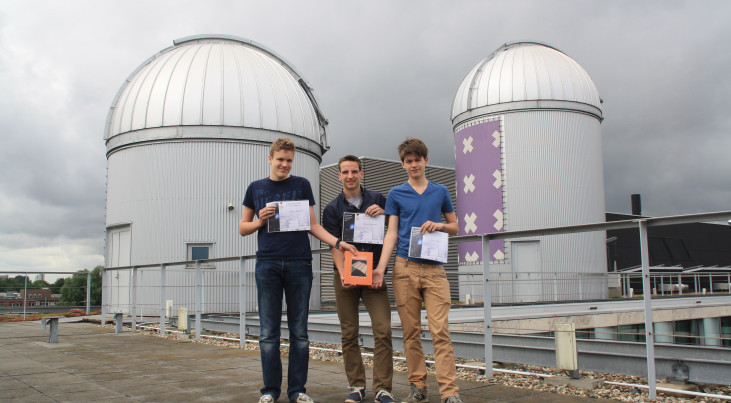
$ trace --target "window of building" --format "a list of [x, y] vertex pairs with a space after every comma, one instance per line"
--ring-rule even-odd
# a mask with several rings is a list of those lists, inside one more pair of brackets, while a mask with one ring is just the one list
[[[187, 246], [187, 260], [204, 260], [212, 258], [213, 243], [189, 243]], [[200, 267], [210, 269], [215, 267], [215, 265], [211, 263], [202, 263]], [[187, 268], [195, 268], [195, 264], [188, 264]]]
[[722, 343], [724, 347], [731, 347], [731, 317], [722, 317], [720, 322], [721, 328], [721, 333]]
[[700, 321], [694, 319], [690, 320], [682, 320], [674, 322], [674, 326], [675, 344], [687, 344], [691, 345], [695, 344], [699, 344], [699, 330], [698, 325]]

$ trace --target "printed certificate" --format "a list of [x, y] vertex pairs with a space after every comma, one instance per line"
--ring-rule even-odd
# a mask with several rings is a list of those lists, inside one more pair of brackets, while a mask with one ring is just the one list
[[350, 285], [372, 285], [373, 267], [373, 256], [372, 252], [363, 252], [359, 251], [357, 256], [353, 256], [352, 252], [346, 251], [344, 253], [344, 283]]
[[373, 244], [383, 244], [385, 224], [385, 215], [379, 215], [375, 217], [360, 213], [345, 212], [343, 216], [342, 231], [342, 240], [346, 242]]
[[444, 232], [438, 231], [422, 234], [419, 227], [412, 227], [408, 255], [410, 257], [438, 261], [442, 263], [447, 263], [448, 241], [448, 234]]
[[308, 200], [300, 200], [296, 201], [282, 201], [272, 202], [265, 204], [268, 206], [274, 205], [276, 209], [274, 217], [268, 219], [267, 226], [268, 232], [279, 232], [302, 231], [310, 230], [310, 208]]

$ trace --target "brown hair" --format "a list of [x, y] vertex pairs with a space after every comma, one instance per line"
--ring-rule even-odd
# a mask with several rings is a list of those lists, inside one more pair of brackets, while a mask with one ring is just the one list
[[273, 156], [276, 151], [285, 150], [295, 152], [295, 145], [290, 139], [282, 137], [283, 138], [279, 138], [273, 142], [270, 148], [270, 156], [274, 157]]
[[418, 157], [427, 158], [428, 156], [428, 148], [422, 140], [415, 138], [408, 138], [401, 143], [398, 147], [399, 156], [402, 162], [403, 162], [407, 154], [412, 154]]
[[338, 167], [340, 172], [341, 167], [341, 163], [345, 161], [349, 161], [356, 162], [358, 165], [359, 172], [360, 171], [362, 170], [362, 164], [361, 160], [357, 157], [353, 155], [346, 155], [341, 158], [338, 162]]

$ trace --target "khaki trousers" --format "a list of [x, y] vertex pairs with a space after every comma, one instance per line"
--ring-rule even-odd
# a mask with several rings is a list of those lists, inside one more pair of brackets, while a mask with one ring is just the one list
[[420, 337], [421, 327], [421, 305], [423, 299], [426, 309], [429, 330], [433, 339], [436, 367], [436, 376], [442, 399], [459, 394], [459, 389], [456, 385], [456, 363], [448, 326], [448, 316], [451, 306], [449, 283], [443, 266], [417, 263], [397, 256], [392, 275], [392, 281], [397, 308], [400, 317], [403, 333], [403, 338], [410, 383], [421, 389], [427, 388], [426, 365]]
[[387, 288], [385, 284], [379, 289], [374, 289], [364, 286], [360, 286], [353, 288], [343, 288], [337, 271], [333, 277], [333, 283], [335, 290], [337, 311], [341, 326], [342, 348], [346, 375], [350, 386], [366, 387], [366, 379], [359, 341], [359, 304], [361, 299], [370, 315], [374, 340], [373, 394], [383, 389], [391, 392], [392, 388], [393, 366], [393, 353], [391, 333], [391, 311]]

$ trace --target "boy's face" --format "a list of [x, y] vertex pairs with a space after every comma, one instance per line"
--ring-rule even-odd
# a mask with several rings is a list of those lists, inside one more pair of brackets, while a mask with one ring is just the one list
[[420, 178], [425, 175], [425, 168], [428, 162], [428, 157], [424, 157], [418, 156], [414, 154], [406, 154], [403, 159], [402, 164], [403, 168], [408, 172], [409, 178]]
[[268, 161], [271, 166], [270, 173], [270, 179], [277, 181], [283, 180], [288, 178], [293, 164], [294, 152], [290, 150], [278, 150], [273, 153], [273, 155], [268, 156]]
[[353, 161], [344, 161], [340, 163], [340, 170], [338, 174], [338, 179], [342, 182], [344, 190], [352, 190], [359, 189], [360, 187], [361, 180], [364, 176], [364, 172], [360, 170], [357, 162]]

